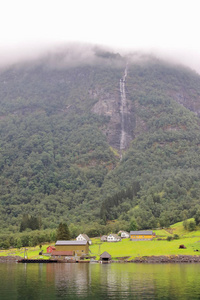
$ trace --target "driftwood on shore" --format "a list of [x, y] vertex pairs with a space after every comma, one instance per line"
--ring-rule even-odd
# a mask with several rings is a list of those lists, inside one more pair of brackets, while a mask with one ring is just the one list
[[194, 255], [196, 256], [188, 255], [170, 255], [166, 256], [162, 255], [164, 256], [149, 256], [137, 257], [134, 259], [129, 261], [129, 262], [138, 263], [200, 263], [200, 255]]

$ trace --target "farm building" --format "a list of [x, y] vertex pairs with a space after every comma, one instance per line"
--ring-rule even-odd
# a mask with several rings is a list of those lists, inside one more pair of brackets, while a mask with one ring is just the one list
[[111, 234], [107, 237], [107, 241], [110, 242], [117, 242], [121, 241], [121, 237], [120, 237], [116, 234]]
[[87, 241], [89, 244], [90, 246], [92, 243], [92, 242], [88, 236], [86, 235], [88, 234], [79, 234], [79, 236], [75, 239], [78, 241]]
[[107, 242], [107, 235], [103, 235], [101, 238], [102, 243], [103, 242]]
[[151, 240], [153, 239], [153, 232], [151, 231], [131, 231], [130, 234], [130, 240], [133, 241]]
[[129, 238], [130, 236], [130, 234], [128, 232], [124, 231], [120, 231], [119, 233], [122, 239], [123, 238]]
[[87, 241], [69, 241], [63, 240], [65, 241], [57, 241], [55, 245], [56, 247], [56, 251], [73, 251], [75, 256], [81, 256], [89, 253], [89, 246]]

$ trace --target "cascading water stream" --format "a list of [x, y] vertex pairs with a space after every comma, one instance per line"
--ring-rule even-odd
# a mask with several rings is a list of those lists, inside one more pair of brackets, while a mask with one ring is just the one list
[[125, 83], [126, 78], [127, 74], [127, 64], [126, 66], [123, 77], [120, 80], [120, 85], [121, 103], [120, 109], [121, 117], [121, 128], [120, 145], [120, 156], [122, 159], [122, 152], [126, 147], [126, 143], [127, 143], [126, 139], [125, 124], [125, 115], [127, 108], [126, 100]]

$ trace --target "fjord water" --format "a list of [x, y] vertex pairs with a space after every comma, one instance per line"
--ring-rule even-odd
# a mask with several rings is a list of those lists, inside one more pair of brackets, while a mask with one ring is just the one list
[[0, 300], [6, 300], [47, 299], [51, 300], [58, 299], [93, 299], [97, 300], [102, 299], [195, 299], [200, 299], [200, 264], [136, 264], [120, 264], [116, 263], [104, 265], [100, 264], [13, 264], [0, 264]]

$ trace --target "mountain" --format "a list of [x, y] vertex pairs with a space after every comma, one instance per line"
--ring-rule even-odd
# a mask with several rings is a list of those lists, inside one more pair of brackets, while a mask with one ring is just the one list
[[200, 99], [200, 76], [190, 69], [164, 62], [149, 56], [135, 55], [123, 56], [117, 53], [95, 49], [90, 57], [68, 55], [69, 51], [46, 55], [37, 60], [29, 61], [0, 70], [0, 216], [2, 221], [0, 227], [3, 232], [7, 227], [11, 231], [17, 231], [24, 215], [42, 218], [42, 228], [54, 228], [62, 221], [77, 224], [105, 224], [115, 219], [128, 226], [131, 218], [135, 218], [139, 228], [163, 226], [192, 217], [199, 208], [200, 186], [200, 135], [199, 131]]

